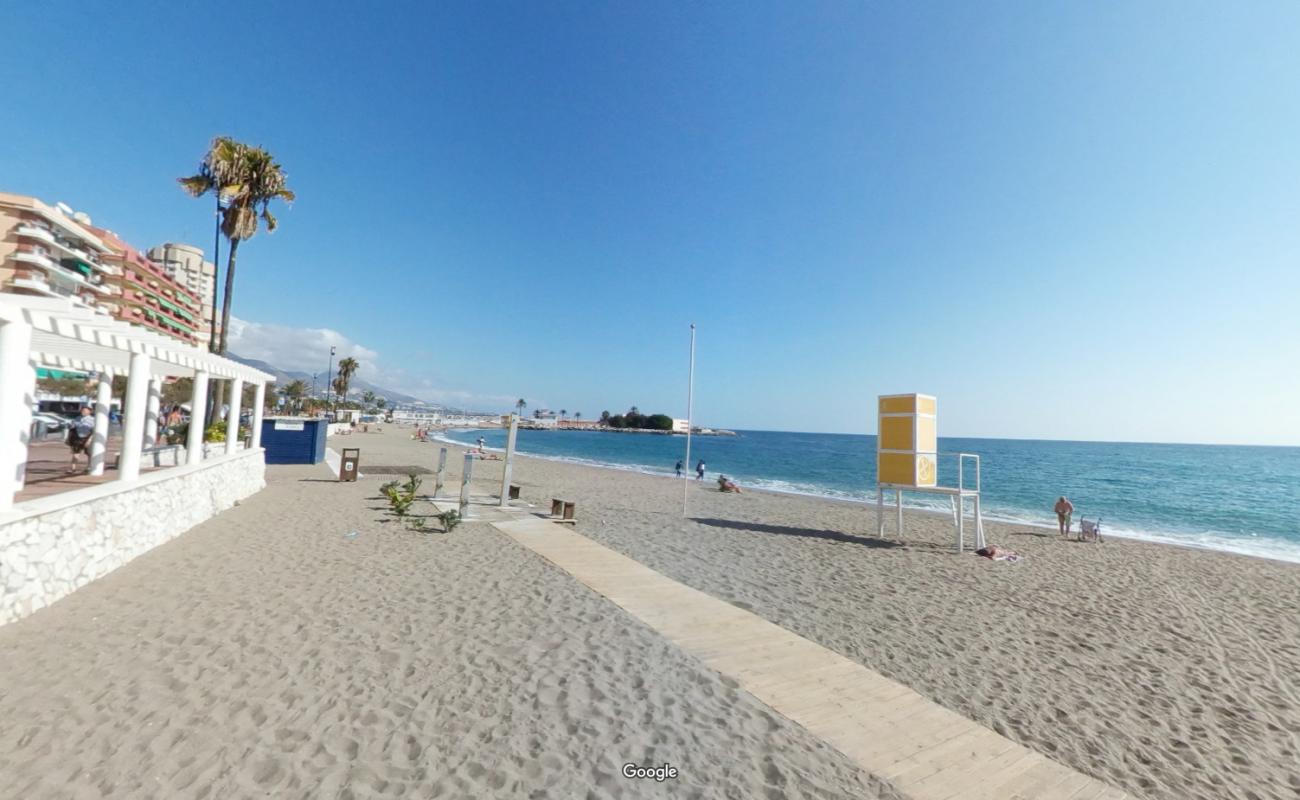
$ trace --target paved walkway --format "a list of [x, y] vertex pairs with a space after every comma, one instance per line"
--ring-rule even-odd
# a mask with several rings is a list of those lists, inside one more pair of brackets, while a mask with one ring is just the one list
[[604, 596], [789, 719], [795, 721], [875, 775], [890, 780], [898, 790], [917, 800], [1119, 800], [1130, 795], [1057, 763], [931, 701], [907, 687], [742, 609], [682, 584], [566, 528], [535, 516], [520, 517], [505, 510], [491, 524], [520, 544], [536, 552]]

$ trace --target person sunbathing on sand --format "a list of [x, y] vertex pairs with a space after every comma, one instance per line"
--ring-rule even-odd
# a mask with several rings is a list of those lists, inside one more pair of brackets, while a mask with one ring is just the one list
[[719, 491], [726, 493], [742, 493], [740, 487], [724, 475], [720, 475], [718, 479]]

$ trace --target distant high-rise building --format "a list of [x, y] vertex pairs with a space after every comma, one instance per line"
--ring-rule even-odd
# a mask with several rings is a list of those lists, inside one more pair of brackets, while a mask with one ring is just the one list
[[150, 260], [110, 231], [91, 227], [93, 231], [110, 250], [103, 257], [106, 284], [113, 292], [105, 299], [114, 317], [193, 345], [200, 345], [201, 311], [198, 298], [185, 287], [170, 277], [161, 265]]
[[213, 302], [216, 288], [215, 284], [216, 268], [212, 262], [204, 260], [204, 251], [192, 245], [168, 242], [151, 248], [147, 253], [150, 259], [160, 264], [169, 276], [199, 300], [202, 312], [199, 339], [206, 341], [214, 328], [219, 330], [220, 322], [213, 319]]
[[78, 305], [106, 314], [110, 311], [102, 302], [111, 291], [104, 283], [105, 272], [101, 259], [110, 250], [89, 228], [89, 217], [74, 212], [62, 203], [50, 207], [37, 198], [0, 192], [0, 291], [54, 297], [70, 297]]

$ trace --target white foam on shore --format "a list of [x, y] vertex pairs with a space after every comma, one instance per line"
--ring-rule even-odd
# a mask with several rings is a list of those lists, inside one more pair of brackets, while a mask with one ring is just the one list
[[[1247, 538], [1218, 531], [1157, 532], [1111, 526], [1103, 521], [1102, 535], [1159, 544], [1215, 551], [1292, 563], [1300, 563], [1300, 543], [1267, 536], [1252, 535]], [[780, 480], [730, 475], [748, 489], [875, 506], [874, 493], [839, 491], [808, 484], [798, 484]], [[636, 473], [657, 477], [675, 478], [674, 471], [648, 465], [617, 464], [579, 457], [544, 455], [517, 450], [520, 455], [556, 462]], [[984, 505], [983, 512], [985, 519], [1003, 524], [1024, 526], [1052, 532], [1057, 532], [1056, 522], [1042, 518], [1033, 518], [1023, 512]], [[909, 510], [948, 515], [952, 513], [948, 500], [917, 494], [905, 500], [904, 507]], [[461, 447], [475, 446], [446, 437], [444, 431], [433, 435], [436, 440]], [[503, 448], [484, 447], [487, 451], [503, 452]], [[693, 480], [693, 473], [685, 472], [684, 477]]]

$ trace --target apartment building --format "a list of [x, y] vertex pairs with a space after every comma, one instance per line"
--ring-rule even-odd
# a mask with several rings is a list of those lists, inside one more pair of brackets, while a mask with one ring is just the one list
[[215, 283], [216, 269], [212, 262], [204, 260], [204, 250], [188, 244], [168, 242], [151, 248], [148, 252], [148, 258], [161, 265], [168, 275], [199, 301], [202, 311], [199, 329], [200, 338], [206, 340], [214, 326], [219, 329], [220, 321], [213, 319], [213, 301], [216, 289]]
[[62, 203], [50, 206], [33, 197], [0, 192], [0, 292], [73, 298], [76, 304], [107, 314], [110, 310], [102, 303], [111, 290], [106, 284], [101, 258], [110, 250], [89, 227], [89, 217], [74, 212]]
[[199, 344], [202, 315], [199, 299], [167, 274], [163, 266], [151, 260], [110, 231], [92, 227], [91, 231], [106, 245], [109, 251], [102, 256], [104, 281], [111, 293], [103, 300], [113, 317], [193, 345]]

